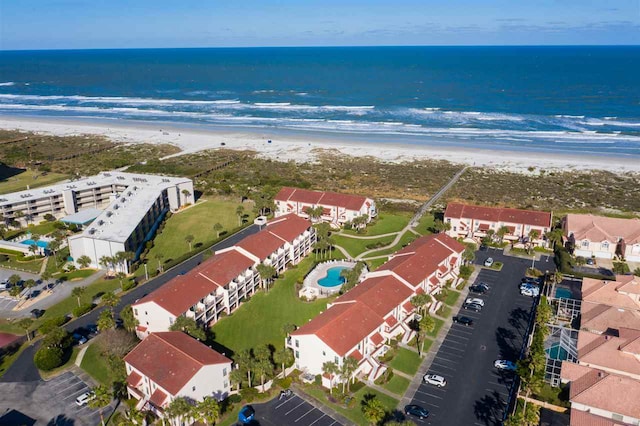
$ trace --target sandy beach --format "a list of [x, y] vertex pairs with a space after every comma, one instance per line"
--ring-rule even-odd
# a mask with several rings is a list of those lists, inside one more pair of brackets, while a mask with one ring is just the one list
[[120, 143], [161, 143], [175, 145], [182, 150], [178, 155], [219, 148], [257, 151], [261, 156], [275, 160], [303, 162], [314, 161], [318, 154], [326, 150], [352, 156], [370, 156], [386, 162], [399, 162], [424, 159], [449, 161], [455, 163], [489, 167], [516, 172], [530, 173], [532, 167], [538, 170], [605, 170], [617, 173], [640, 172], [640, 162], [635, 159], [589, 155], [573, 156], [565, 154], [516, 151], [504, 151], [450, 146], [422, 145], [389, 142], [352, 140], [346, 137], [341, 139], [339, 135], [326, 135], [284, 134], [267, 128], [248, 131], [214, 130], [184, 127], [171, 123], [118, 121], [108, 122], [104, 120], [100, 122], [64, 118], [58, 119], [20, 118], [0, 116], [0, 129], [19, 130], [62, 136], [89, 134], [100, 135]]

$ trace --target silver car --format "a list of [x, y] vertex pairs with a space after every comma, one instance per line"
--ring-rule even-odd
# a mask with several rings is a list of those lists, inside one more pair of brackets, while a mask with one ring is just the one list
[[446, 380], [443, 376], [432, 374], [427, 374], [422, 378], [425, 383], [433, 385], [441, 388], [442, 387], [446, 386]]

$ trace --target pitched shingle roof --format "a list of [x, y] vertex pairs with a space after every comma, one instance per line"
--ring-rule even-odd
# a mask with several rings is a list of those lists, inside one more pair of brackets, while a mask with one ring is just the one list
[[503, 222], [521, 224], [551, 228], [551, 213], [547, 212], [495, 207], [487, 207], [483, 206], [467, 205], [459, 203], [448, 203], [444, 216], [446, 218], [468, 219], [481, 220], [489, 222]]
[[176, 395], [203, 366], [231, 363], [231, 360], [182, 332], [162, 332], [158, 333], [152, 333], [125, 356], [124, 361], [173, 395]]
[[360, 210], [366, 201], [366, 197], [355, 195], [343, 194], [332, 192], [313, 191], [299, 188], [284, 187], [274, 198], [277, 201], [290, 201], [316, 205], [323, 205], [341, 207], [350, 210]]
[[581, 327], [586, 330], [595, 331], [603, 333], [610, 329], [617, 329], [624, 327], [640, 330], [640, 310], [634, 309], [625, 309], [603, 304], [583, 302], [581, 306]]
[[[589, 278], [584, 278], [582, 285], [582, 293], [583, 301], [608, 305], [628, 309], [640, 309], [640, 304], [634, 301], [630, 296], [619, 291], [620, 288], [628, 288], [630, 287], [624, 276], [616, 276], [616, 281], [610, 281], [600, 280]], [[621, 278], [624, 282], [620, 281]]]
[[567, 214], [565, 221], [565, 228], [568, 236], [572, 234], [576, 240], [582, 240], [586, 239], [595, 242], [608, 241], [616, 244], [621, 237], [628, 244], [635, 244], [640, 242], [640, 219], [636, 218], [631, 219], [617, 218], [613, 218], [588, 214]]

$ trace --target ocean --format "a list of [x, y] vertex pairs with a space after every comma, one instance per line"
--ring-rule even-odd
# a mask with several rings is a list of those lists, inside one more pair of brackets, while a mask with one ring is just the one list
[[444, 145], [489, 149], [640, 157], [640, 47], [335, 47], [327, 48], [244, 48], [47, 51], [0, 51], [0, 116], [54, 117], [171, 123], [213, 129], [239, 129], [278, 133], [292, 132], [398, 143]]

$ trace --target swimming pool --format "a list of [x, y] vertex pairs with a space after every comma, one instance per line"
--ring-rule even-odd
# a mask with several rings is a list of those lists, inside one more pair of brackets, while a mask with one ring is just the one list
[[34, 244], [41, 248], [47, 248], [48, 246], [48, 242], [40, 240], [36, 242], [34, 240], [30, 239], [27, 239], [22, 241], [19, 243], [24, 244], [30, 246], [31, 246]]
[[567, 360], [568, 358], [568, 352], [558, 344], [554, 344], [549, 348], [546, 351], [548, 358], [558, 360]]
[[328, 269], [325, 277], [318, 280], [318, 284], [322, 287], [329, 288], [335, 287], [341, 285], [345, 282], [345, 279], [342, 277], [340, 275], [343, 269], [349, 269], [344, 266], [333, 267]]
[[564, 298], [571, 299], [572, 297], [572, 291], [566, 288], [558, 287], [557, 289], [556, 287], [555, 297], [558, 298]]

